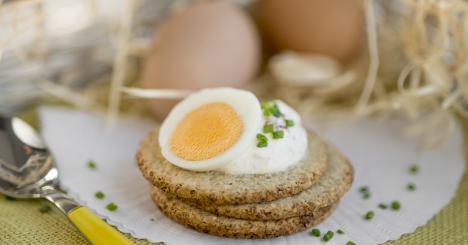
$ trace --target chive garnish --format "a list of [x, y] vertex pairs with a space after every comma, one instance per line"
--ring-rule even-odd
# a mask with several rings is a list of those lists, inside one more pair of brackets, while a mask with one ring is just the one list
[[369, 199], [371, 196], [371, 192], [370, 194], [369, 187], [367, 186], [363, 186], [359, 188], [359, 192], [362, 194], [362, 198], [365, 199]]
[[391, 204], [391, 209], [394, 210], [399, 210], [401, 208], [401, 204], [397, 201], [393, 201]]
[[322, 237], [322, 241], [325, 241], [326, 242], [333, 238], [334, 232], [329, 230], [330, 231], [327, 231], [325, 235]]
[[51, 208], [49, 205], [45, 204], [44, 204], [38, 209], [40, 213], [46, 213], [50, 212]]
[[274, 125], [272, 124], [266, 124], [263, 128], [263, 133], [267, 134], [268, 133], [273, 133], [274, 131]]
[[373, 218], [374, 216], [374, 212], [373, 211], [369, 211], [365, 214], [364, 218], [365, 220], [369, 220]]
[[278, 107], [276, 103], [274, 103], [270, 110], [271, 110], [271, 114], [275, 117], [279, 117], [283, 115], [282, 114]]
[[257, 147], [261, 148], [264, 147], [268, 146], [268, 138], [264, 135], [259, 133], [259, 134], [256, 135], [257, 141], [258, 139], [257, 143]]
[[293, 120], [287, 119], [285, 121], [286, 126], [289, 128], [294, 126], [295, 124]]
[[344, 231], [340, 229], [339, 229], [335, 232], [341, 235], [342, 234], [344, 234]]
[[89, 160], [87, 163], [88, 168], [91, 169], [96, 169], [96, 164], [93, 160]]
[[114, 203], [112, 202], [106, 205], [106, 209], [110, 211], [114, 211], [119, 207]]
[[104, 199], [105, 195], [103, 192], [99, 191], [95, 193], [95, 197], [99, 199]]
[[362, 198], [365, 199], [369, 199], [371, 196], [371, 194], [369, 193], [363, 193]]
[[311, 230], [310, 234], [315, 237], [320, 237], [321, 233], [319, 229], [314, 228], [314, 229]]
[[369, 191], [369, 190], [368, 186], [363, 186], [359, 188], [359, 192], [364, 193], [368, 193]]
[[388, 207], [388, 205], [383, 203], [380, 203], [379, 202], [378, 207], [382, 209], [387, 209]]
[[280, 130], [273, 132], [273, 139], [280, 139], [284, 137], [284, 131]]
[[269, 139], [264, 135], [259, 133], [259, 134], [256, 135], [256, 138], [259, 140], [263, 141], [267, 141]]
[[419, 166], [415, 164], [411, 165], [408, 169], [409, 173], [411, 174], [415, 174], [419, 172]]
[[417, 188], [416, 187], [414, 183], [409, 183], [406, 185], [406, 189], [409, 191], [413, 191]]
[[345, 244], [348, 245], [355, 245], [357, 244], [352, 241], [349, 241]]

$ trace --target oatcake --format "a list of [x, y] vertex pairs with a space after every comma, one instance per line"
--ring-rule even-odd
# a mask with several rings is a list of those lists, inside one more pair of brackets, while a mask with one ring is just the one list
[[271, 201], [297, 194], [298, 193], [309, 188], [322, 176], [326, 169], [328, 164], [326, 146], [319, 137], [312, 133], [309, 133], [309, 139], [308, 154], [304, 160], [285, 171], [271, 174], [261, 174], [229, 175], [224, 173], [212, 171], [206, 172], [194, 172], [177, 167], [169, 162], [162, 156], [158, 142], [158, 129], [154, 129], [142, 142], [137, 157], [138, 164], [144, 176], [152, 185], [157, 187], [166, 192], [198, 204], [199, 205], [218, 205], [255, 203]]
[[198, 209], [180, 200], [175, 197], [166, 195], [163, 191], [153, 188], [152, 199], [167, 216], [179, 223], [204, 233], [208, 233], [214, 235], [239, 238], [265, 238], [274, 237], [291, 234], [297, 232], [302, 231], [314, 225], [323, 221], [333, 210], [336, 205], [320, 208], [308, 215], [302, 216], [298, 216], [285, 219], [270, 221], [255, 221], [232, 218], [220, 216]]
[[300, 193], [293, 196], [269, 202], [252, 204], [217, 206], [219, 205], [201, 205], [191, 204], [201, 209], [217, 215], [248, 220], [274, 220], [283, 219], [291, 217], [309, 215], [318, 209], [335, 204], [350, 187], [353, 179], [353, 168], [345, 157], [333, 146], [328, 146], [328, 158], [330, 162], [329, 167], [321, 178], [310, 188]]

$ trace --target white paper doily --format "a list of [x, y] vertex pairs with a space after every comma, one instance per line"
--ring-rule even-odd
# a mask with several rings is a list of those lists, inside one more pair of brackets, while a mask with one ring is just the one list
[[[416, 141], [401, 136], [398, 122], [380, 122], [372, 120], [361, 120], [318, 133], [334, 144], [348, 156], [355, 168], [355, 181], [349, 192], [344, 196], [335, 212], [323, 223], [316, 227], [322, 231], [342, 229], [346, 234], [336, 234], [328, 244], [345, 244], [349, 239], [359, 244], [378, 244], [390, 240], [398, 239], [402, 234], [412, 232], [419, 226], [423, 225], [451, 200], [456, 190], [464, 170], [461, 129], [444, 145], [437, 149], [430, 151], [418, 150]], [[104, 129], [104, 116], [67, 109], [45, 107], [40, 110], [43, 128], [42, 133], [56, 159], [59, 168], [62, 186], [75, 198], [124, 232], [130, 233], [137, 238], [145, 238], [153, 242], [162, 241], [168, 244], [180, 245], [191, 244], [321, 244], [320, 239], [309, 235], [308, 231], [289, 236], [262, 240], [244, 240], [223, 238], [202, 234], [182, 226], [165, 217], [155, 206], [150, 199], [148, 185], [137, 168], [134, 158], [139, 142], [152, 127], [152, 123], [133, 118], [122, 118], [110, 132]], [[389, 203], [393, 200], [401, 201], [401, 211], [382, 210], [377, 208], [378, 203], [383, 202]], [[358, 189], [364, 185], [369, 186], [372, 196], [367, 200], [362, 199]], [[410, 175], [407, 170], [411, 163], [417, 163], [420, 167], [419, 174]], [[118, 210], [113, 212], [106, 210], [105, 205], [111, 201], [119, 206]], [[370, 210], [375, 211], [375, 217], [370, 221], [363, 220], [363, 215]], [[411, 192], [407, 191], [405, 185], [411, 182], [415, 183], [417, 191]], [[89, 170], [86, 163], [91, 159], [97, 163], [97, 169]], [[94, 197], [96, 191], [103, 191], [106, 196], [103, 201]]]

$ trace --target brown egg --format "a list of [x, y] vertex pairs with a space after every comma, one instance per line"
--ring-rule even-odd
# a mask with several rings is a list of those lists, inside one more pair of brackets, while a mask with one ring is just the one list
[[[240, 87], [252, 79], [256, 74], [259, 65], [260, 55], [259, 38], [256, 28], [248, 15], [242, 9], [226, 2], [214, 1], [193, 4], [186, 9], [171, 16], [162, 24], [153, 39], [151, 54], [147, 56], [144, 66], [140, 85], [147, 88], [196, 89], [225, 86]], [[173, 100], [158, 100], [150, 101], [153, 110], [157, 116], [161, 117], [165, 115], [177, 101]]]
[[272, 48], [277, 51], [286, 50], [290, 50], [302, 52], [323, 54], [334, 57], [343, 62], [349, 61], [356, 56], [360, 49], [364, 35], [364, 19], [362, 6], [358, 0], [259, 0], [254, 11], [261, 32], [264, 37], [266, 43]]

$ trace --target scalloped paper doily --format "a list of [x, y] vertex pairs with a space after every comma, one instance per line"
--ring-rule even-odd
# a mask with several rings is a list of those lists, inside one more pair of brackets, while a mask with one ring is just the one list
[[[401, 135], [401, 121], [385, 122], [368, 119], [351, 122], [325, 131], [314, 129], [322, 136], [337, 146], [351, 161], [355, 168], [355, 181], [349, 192], [343, 197], [336, 210], [328, 219], [317, 227], [322, 231], [342, 229], [346, 234], [337, 234], [326, 244], [344, 244], [350, 240], [360, 244], [378, 244], [390, 240], [398, 239], [402, 234], [413, 232], [416, 228], [423, 225], [449, 202], [454, 195], [464, 171], [461, 131], [460, 127], [450, 140], [438, 148], [429, 151], [418, 149], [416, 140], [406, 138]], [[153, 203], [150, 198], [148, 184], [140, 173], [135, 161], [135, 155], [139, 142], [155, 124], [136, 118], [121, 118], [112, 129], [106, 131], [104, 115], [54, 107], [45, 107], [40, 110], [43, 128], [42, 133], [56, 159], [59, 168], [62, 186], [75, 198], [122, 231], [154, 242], [162, 241], [171, 244], [181, 245], [214, 244], [321, 244], [320, 239], [309, 235], [308, 231], [278, 238], [261, 240], [243, 240], [217, 237], [199, 233], [178, 224], [164, 216]], [[382, 210], [376, 206], [381, 202], [388, 203], [397, 199], [401, 204], [400, 211]], [[363, 185], [370, 187], [371, 198], [364, 200], [358, 190]], [[415, 162], [420, 166], [420, 172], [414, 175], [408, 173], [408, 167]], [[106, 210], [105, 205], [110, 202], [118, 204], [118, 210], [113, 212]], [[375, 217], [369, 221], [364, 219], [362, 215], [371, 210], [375, 211]], [[95, 170], [88, 169], [86, 162], [91, 159], [98, 165]], [[94, 197], [96, 191], [103, 191], [106, 196], [103, 201]], [[408, 183], [414, 183], [417, 189], [411, 193], [405, 188]]]

